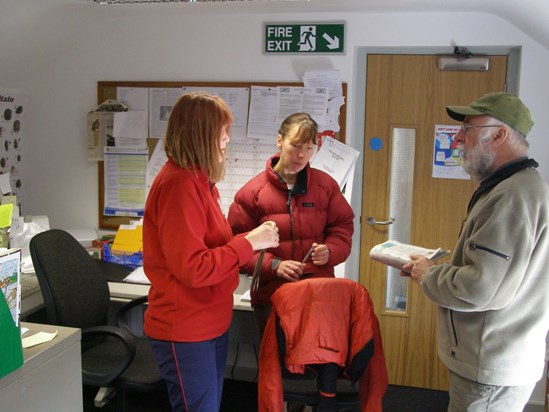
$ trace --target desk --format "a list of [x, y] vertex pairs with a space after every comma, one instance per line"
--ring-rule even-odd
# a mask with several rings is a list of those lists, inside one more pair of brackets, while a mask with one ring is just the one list
[[[22, 292], [21, 311], [21, 317], [24, 318], [28, 315], [44, 307], [44, 304], [38, 281], [35, 274], [27, 273], [21, 275]], [[148, 295], [150, 285], [140, 284], [134, 284], [122, 282], [108, 282], [111, 299], [115, 301], [125, 302], [144, 295]], [[250, 311], [252, 310], [250, 303], [245, 301], [241, 301], [242, 294], [249, 289], [251, 284], [251, 278], [241, 273], [239, 285], [233, 294], [234, 300], [234, 309]]]
[[[134, 284], [123, 282], [109, 282], [109, 287], [111, 299], [115, 301], [119, 301], [123, 302], [131, 300], [144, 295], [147, 295], [150, 287], [149, 285], [141, 284]], [[233, 309], [237, 310], [252, 311], [250, 302], [246, 301], [241, 301], [242, 295], [251, 287], [251, 278], [244, 274], [240, 274], [239, 284], [233, 295], [234, 301]]]
[[[243, 380], [255, 380], [257, 372], [257, 360], [259, 344], [259, 337], [253, 311], [249, 302], [241, 300], [242, 294], [251, 287], [251, 278], [241, 273], [238, 287], [234, 293], [234, 307], [233, 319], [229, 332], [229, 346], [226, 373], [226, 377]], [[34, 274], [23, 274], [22, 279], [22, 309], [21, 314], [23, 318], [40, 309], [44, 306], [38, 282]], [[110, 295], [114, 305], [121, 305], [135, 298], [148, 294], [149, 285], [120, 282], [109, 282]], [[134, 332], [141, 334], [143, 329], [143, 319], [142, 312], [136, 311], [128, 321], [129, 325]]]
[[51, 341], [23, 350], [24, 364], [19, 368], [0, 379], [0, 411], [46, 411], [69, 412], [82, 411], [83, 407], [81, 368], [80, 329], [71, 328], [22, 322], [22, 326], [31, 329], [25, 336], [29, 336], [39, 331], [51, 332], [58, 331], [58, 335]]

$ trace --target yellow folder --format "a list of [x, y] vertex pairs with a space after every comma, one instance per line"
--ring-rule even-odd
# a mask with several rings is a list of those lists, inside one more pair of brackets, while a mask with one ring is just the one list
[[142, 225], [139, 224], [135, 225], [120, 225], [120, 226], [115, 236], [115, 238], [111, 247], [111, 252], [135, 253], [142, 250]]

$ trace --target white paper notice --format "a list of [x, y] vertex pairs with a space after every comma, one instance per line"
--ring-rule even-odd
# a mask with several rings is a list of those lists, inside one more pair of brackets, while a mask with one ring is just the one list
[[322, 124], [326, 123], [326, 117], [328, 106], [328, 90], [323, 87], [310, 88], [285, 86], [277, 86], [278, 98], [278, 107], [276, 123], [280, 124], [288, 116], [297, 112], [307, 112], [318, 124]]
[[247, 138], [266, 139], [275, 140], [278, 132], [279, 125], [276, 121], [278, 98], [277, 87], [256, 86], [252, 86], [251, 91], [249, 114], [249, 121], [248, 125]]
[[156, 176], [162, 167], [166, 162], [168, 158], [164, 150], [164, 139], [159, 139], [156, 144], [155, 148], [151, 157], [148, 162], [146, 176], [147, 194]]
[[111, 146], [122, 148], [146, 148], [147, 144], [146, 140], [147, 136], [147, 119], [145, 111], [139, 110], [140, 111], [116, 112], [114, 113], [113, 134], [113, 143]]
[[182, 94], [183, 94], [193, 91], [203, 91], [222, 98], [230, 108], [233, 118], [233, 122], [231, 126], [231, 140], [245, 140], [247, 131], [248, 119], [248, 105], [250, 90], [248, 87], [182, 87]]
[[303, 77], [304, 87], [326, 87], [329, 91], [329, 100], [343, 95], [341, 75], [338, 69], [326, 69], [322, 70], [308, 70]]
[[159, 138], [164, 137], [169, 116], [173, 107], [181, 95], [181, 88], [149, 88], [149, 100], [150, 104], [149, 113], [149, 136]]

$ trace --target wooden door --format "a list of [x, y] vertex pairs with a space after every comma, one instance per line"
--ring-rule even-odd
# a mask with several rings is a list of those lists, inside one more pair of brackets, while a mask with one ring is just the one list
[[368, 55], [367, 65], [363, 185], [361, 227], [360, 282], [366, 286], [372, 297], [381, 325], [385, 353], [391, 384], [447, 390], [447, 370], [438, 359], [436, 341], [437, 309], [422, 293], [418, 285], [408, 279], [404, 281], [407, 289], [404, 309], [387, 309], [386, 300], [387, 283], [386, 266], [371, 260], [368, 255], [371, 247], [388, 239], [388, 225], [368, 225], [365, 218], [372, 217], [382, 222], [397, 216], [389, 216], [389, 179], [391, 163], [392, 134], [395, 128], [413, 131], [415, 142], [415, 152], [409, 154], [409, 160], [413, 162], [413, 192], [406, 195], [411, 205], [410, 243], [426, 247], [444, 247], [452, 250], [458, 237], [461, 223], [465, 217], [467, 201], [477, 185], [474, 180], [432, 178], [435, 125], [459, 124], [448, 117], [445, 109], [446, 105], [465, 105], [487, 92], [505, 90], [507, 56], [491, 56], [489, 70], [485, 72], [467, 71], [439, 71], [438, 57], [429, 55]]

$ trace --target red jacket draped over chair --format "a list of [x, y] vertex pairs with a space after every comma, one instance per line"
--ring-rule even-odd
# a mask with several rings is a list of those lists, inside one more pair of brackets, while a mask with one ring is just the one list
[[351, 375], [361, 368], [361, 352], [372, 339], [374, 343], [374, 353], [362, 375], [358, 377], [362, 412], [382, 412], [382, 399], [388, 384], [388, 378], [378, 320], [374, 312], [373, 304], [367, 291], [362, 285], [350, 279], [332, 278], [315, 278], [282, 285], [272, 296], [273, 309], [264, 333], [260, 351], [259, 372], [259, 412], [279, 412], [283, 410], [283, 398], [281, 368], [275, 326], [275, 311], [278, 316], [286, 341], [286, 368], [293, 373], [303, 373], [307, 364], [336, 363], [343, 367], [346, 374]]

